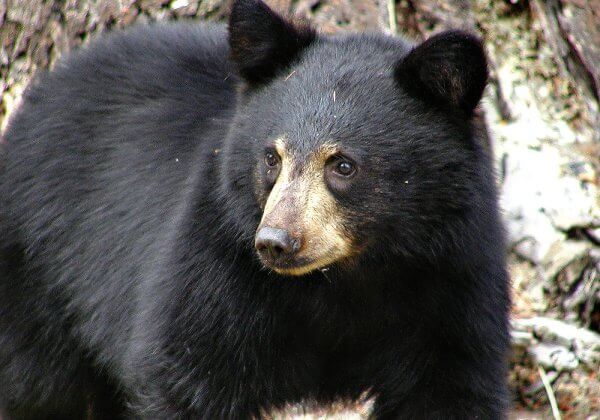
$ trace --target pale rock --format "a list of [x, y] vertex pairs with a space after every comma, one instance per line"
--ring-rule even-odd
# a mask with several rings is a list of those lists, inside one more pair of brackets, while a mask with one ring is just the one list
[[571, 264], [578, 264], [580, 271], [585, 267], [585, 257], [587, 256], [589, 248], [589, 244], [584, 242], [566, 240], [564, 242], [553, 244], [541, 262], [547, 277], [548, 278], [552, 278], [555, 276], [565, 268]]
[[570, 371], [578, 367], [579, 362], [575, 354], [563, 346], [554, 344], [538, 343], [529, 347], [528, 350], [534, 361], [539, 365], [547, 369], [555, 369], [559, 371]]
[[555, 363], [560, 363], [554, 367], [567, 369], [574, 364], [566, 352], [571, 353], [579, 360], [594, 371], [600, 369], [600, 334], [587, 329], [574, 326], [559, 320], [543, 317], [534, 317], [523, 319], [516, 319], [512, 321], [513, 330], [520, 332], [531, 332], [539, 342], [530, 346], [528, 350], [544, 367], [549, 367], [543, 364], [551, 360]]
[[541, 263], [552, 249], [565, 240], [564, 232], [575, 226], [593, 226], [600, 222], [600, 212], [597, 205], [598, 191], [593, 184], [582, 182], [574, 175], [563, 170], [564, 166], [568, 164], [569, 158], [562, 155], [556, 147], [549, 145], [544, 145], [538, 148], [531, 148], [515, 145], [504, 144], [501, 148], [504, 152], [503, 161], [504, 180], [501, 190], [501, 204], [508, 229], [510, 243], [519, 255], [537, 264]]

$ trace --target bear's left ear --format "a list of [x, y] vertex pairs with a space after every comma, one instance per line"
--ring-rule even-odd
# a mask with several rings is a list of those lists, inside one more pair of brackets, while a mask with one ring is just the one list
[[397, 65], [395, 75], [397, 82], [412, 94], [455, 108], [462, 109], [469, 117], [480, 100], [487, 81], [488, 73], [486, 58], [481, 41], [473, 35], [459, 31], [446, 31], [432, 37], [416, 47], [403, 59]]
[[235, 0], [232, 6], [229, 22], [229, 41], [231, 56], [243, 78], [252, 86], [256, 86], [266, 83], [291, 64], [301, 51], [305, 48], [315, 39], [316, 35], [313, 28], [296, 26], [274, 12], [260, 0]]

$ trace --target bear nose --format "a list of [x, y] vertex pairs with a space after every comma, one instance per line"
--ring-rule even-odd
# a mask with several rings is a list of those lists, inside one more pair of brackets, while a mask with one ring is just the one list
[[265, 226], [260, 229], [256, 235], [255, 242], [255, 247], [260, 253], [273, 259], [292, 254], [298, 250], [297, 241], [295, 241], [287, 231], [283, 229]]

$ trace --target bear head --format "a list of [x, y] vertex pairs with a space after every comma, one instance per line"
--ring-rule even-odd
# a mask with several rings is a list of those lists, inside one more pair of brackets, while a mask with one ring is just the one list
[[233, 5], [229, 25], [230, 54], [241, 80], [236, 113], [225, 143], [221, 179], [229, 200], [228, 205], [242, 238], [251, 239], [264, 266], [284, 275], [302, 275], [331, 266], [351, 268], [364, 258], [383, 261], [387, 258], [441, 252], [448, 229], [455, 228], [477, 203], [479, 192], [481, 141], [473, 134], [472, 118], [485, 86], [488, 72], [485, 55], [480, 40], [461, 31], [443, 32], [416, 46], [400, 38], [379, 34], [345, 34], [329, 36], [318, 34], [311, 28], [280, 17], [259, 0], [237, 0]]

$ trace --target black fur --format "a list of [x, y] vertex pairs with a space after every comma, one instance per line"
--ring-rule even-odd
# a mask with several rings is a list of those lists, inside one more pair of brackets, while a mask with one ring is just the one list
[[420, 96], [428, 103], [435, 101], [448, 105], [450, 109], [461, 109], [469, 116], [480, 100], [487, 81], [487, 64], [480, 40], [469, 34], [458, 31], [449, 31], [434, 36], [417, 47], [403, 60], [399, 64], [396, 70], [396, 76], [401, 84], [415, 95]]
[[[450, 82], [460, 71], [485, 77], [485, 61], [464, 59], [484, 56], [469, 36], [454, 32], [415, 49], [402, 39], [379, 35], [316, 36], [283, 22], [255, 0], [238, 0], [230, 28], [231, 52], [224, 27], [184, 24], [143, 27], [110, 35], [75, 53], [33, 83], [8, 128], [0, 178], [0, 410], [9, 419], [84, 418], [91, 409], [95, 418], [249, 418], [290, 402], [357, 398], [366, 391], [375, 398], [374, 418], [502, 419], [505, 412], [508, 291], [503, 239], [491, 160], [468, 115], [452, 111], [451, 105], [472, 111], [481, 93], [480, 78]], [[333, 139], [354, 152], [361, 167], [352, 186], [334, 196], [362, 251], [353, 265], [334, 266], [300, 277], [284, 277], [262, 268], [252, 243], [261, 215], [256, 196], [266, 191], [259, 174], [265, 142], [284, 133], [299, 154], [308, 153], [325, 140]], [[427, 67], [429, 58], [449, 71], [438, 74]], [[407, 87], [408, 79], [424, 88], [423, 92]], [[248, 83], [255, 89], [236, 89]]]
[[232, 57], [237, 64], [239, 72], [248, 82], [252, 86], [263, 84], [273, 77], [277, 72], [288, 67], [298, 55], [302, 49], [306, 48], [316, 37], [314, 30], [306, 25], [295, 25], [276, 14], [260, 0], [236, 1], [232, 7], [229, 26], [230, 30], [229, 41]]

